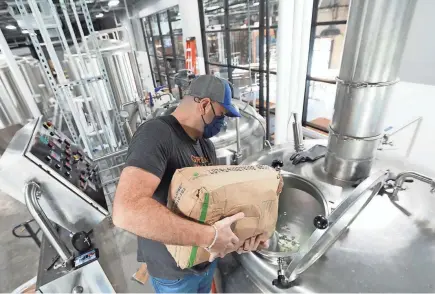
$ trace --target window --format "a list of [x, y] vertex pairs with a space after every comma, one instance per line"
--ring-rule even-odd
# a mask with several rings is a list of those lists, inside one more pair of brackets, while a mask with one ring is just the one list
[[[200, 21], [203, 41], [203, 48], [207, 74], [212, 74], [229, 80], [234, 86], [234, 97], [256, 104], [261, 115], [266, 117], [267, 129], [267, 140], [271, 134], [269, 127], [270, 116], [274, 114], [274, 107], [276, 99], [276, 69], [277, 65], [276, 54], [276, 45], [278, 14], [278, 0], [198, 0], [201, 17]], [[266, 112], [268, 102], [270, 113]]]
[[333, 114], [336, 90], [336, 85], [335, 78], [339, 72], [344, 42], [349, 5], [349, 0], [315, 0], [314, 2], [309, 54], [305, 96], [303, 115], [302, 119], [303, 125], [313, 127], [323, 131], [328, 132], [328, 127]]
[[182, 95], [181, 89], [175, 85], [174, 76], [180, 70], [185, 68], [185, 63], [183, 37], [181, 25], [181, 20], [178, 6], [176, 6], [141, 19], [142, 21], [146, 45], [155, 86], [166, 86], [174, 96], [180, 98]]

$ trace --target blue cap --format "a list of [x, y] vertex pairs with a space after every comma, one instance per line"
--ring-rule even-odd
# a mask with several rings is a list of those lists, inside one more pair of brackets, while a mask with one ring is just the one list
[[207, 97], [216, 102], [220, 103], [227, 111], [226, 116], [231, 117], [242, 117], [237, 109], [237, 108], [232, 105], [232, 89], [230, 84], [227, 80], [210, 75], [201, 75], [192, 81], [188, 89], [185, 94], [200, 98], [205, 98]]
[[225, 88], [224, 101], [222, 102], [218, 102], [228, 111], [226, 115], [226, 116], [231, 117], [241, 117], [241, 116], [238, 110], [232, 103], [232, 98], [233, 96], [232, 89], [228, 81], [221, 79], [223, 81]]

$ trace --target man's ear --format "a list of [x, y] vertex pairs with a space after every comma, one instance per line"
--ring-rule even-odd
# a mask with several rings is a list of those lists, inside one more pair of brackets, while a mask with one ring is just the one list
[[199, 104], [200, 106], [200, 110], [202, 115], [205, 115], [206, 113], [206, 111], [211, 102], [209, 98], [204, 98], [202, 99], [201, 99]]

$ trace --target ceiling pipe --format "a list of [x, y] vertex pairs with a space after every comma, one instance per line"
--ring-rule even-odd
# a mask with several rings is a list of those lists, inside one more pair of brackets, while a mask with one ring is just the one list
[[351, 2], [340, 72], [337, 78], [337, 87], [333, 118], [329, 127], [329, 136], [328, 149], [325, 160], [324, 167], [327, 173], [337, 179], [348, 181], [356, 181], [369, 176], [376, 151], [382, 137], [383, 118], [393, 86], [398, 80], [398, 72], [417, 0], [359, 0]]

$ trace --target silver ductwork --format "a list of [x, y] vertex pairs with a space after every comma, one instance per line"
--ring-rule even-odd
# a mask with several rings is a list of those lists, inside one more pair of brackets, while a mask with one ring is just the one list
[[337, 82], [337, 88], [333, 119], [330, 125], [328, 148], [324, 166], [327, 173], [335, 178], [347, 181], [354, 181], [367, 177], [370, 172], [375, 152], [382, 136], [383, 119], [392, 87], [398, 80], [398, 73], [401, 59], [417, 0], [359, 0], [351, 2], [348, 20], [341, 67]]

